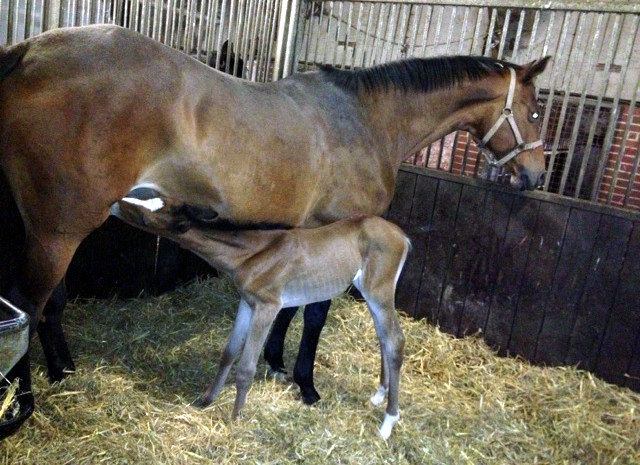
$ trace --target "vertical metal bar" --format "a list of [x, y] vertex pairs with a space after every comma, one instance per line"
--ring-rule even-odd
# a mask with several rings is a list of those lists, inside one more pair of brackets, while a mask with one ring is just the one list
[[490, 21], [489, 28], [486, 41], [485, 46], [484, 56], [490, 56], [493, 34], [494, 34], [495, 26], [497, 15], [497, 8], [492, 8], [492, 11]]
[[507, 41], [508, 31], [511, 15], [511, 8], [507, 8], [505, 14], [504, 22], [501, 34], [498, 52], [497, 59], [503, 59], [504, 49]]
[[[471, 47], [471, 54], [478, 54], [482, 53], [482, 46], [479, 40], [479, 35], [481, 30], [481, 26], [483, 17], [483, 12], [487, 8], [478, 8], [476, 15], [476, 22], [474, 28], [473, 39]], [[480, 44], [480, 51], [476, 53], [476, 47]], [[469, 138], [466, 139], [469, 141]], [[488, 9], [487, 12], [488, 15]]]
[[206, 25], [208, 25], [207, 20], [208, 22], [210, 17], [209, 14], [214, 0], [200, 0], [201, 4], [200, 6], [199, 17], [196, 40], [196, 58], [201, 61], [201, 57], [203, 50], [203, 42], [205, 50], [207, 46], [206, 38], [207, 40], [206, 31]]
[[[389, 61], [391, 52], [388, 52], [390, 48], [392, 50], [395, 40], [395, 36], [398, 23], [398, 19], [400, 11], [396, 4], [393, 4], [392, 7], [389, 20], [387, 23], [387, 27], [385, 33], [385, 38], [381, 52], [380, 63], [384, 63]], [[394, 11], [395, 13], [395, 21], [394, 18]]]
[[460, 35], [458, 48], [457, 52], [458, 56], [462, 54], [464, 49], [465, 37], [468, 25], [469, 16], [470, 8], [468, 7], [464, 9], [463, 24], [460, 30]]
[[327, 29], [325, 37], [323, 54], [322, 63], [326, 64], [328, 59], [328, 54], [327, 56], [328, 50], [328, 45], [330, 34], [331, 25], [333, 17], [333, 2], [329, 2], [329, 8], [327, 24]]
[[260, 63], [259, 67], [260, 73], [258, 77], [259, 81], [264, 81], [268, 80], [269, 70], [269, 63], [267, 57], [269, 48], [273, 40], [273, 28], [272, 24], [276, 9], [275, 6], [276, 5], [275, 0], [268, 0], [266, 14], [264, 22], [265, 26], [263, 36], [262, 34], [261, 54], [259, 63]]
[[[378, 20], [376, 27], [376, 30], [374, 34], [373, 39], [370, 55], [371, 59], [369, 65], [374, 65], [378, 63], [377, 57], [377, 50], [378, 48], [377, 43], [382, 34], [382, 30], [383, 26], [385, 17], [385, 13], [384, 13], [386, 5], [382, 3], [380, 6]], [[384, 36], [382, 36], [382, 44], [382, 48], [384, 45]]]
[[438, 10], [438, 14], [436, 24], [436, 29], [434, 41], [434, 50], [439, 54], [441, 54], [439, 47], [440, 35], [443, 19], [445, 8], [444, 6], [435, 6]]
[[[417, 38], [417, 34], [418, 26], [422, 12], [422, 6], [412, 4], [410, 7], [409, 22], [413, 24], [410, 37], [408, 40], [407, 56], [411, 57], [415, 56], [415, 51]], [[418, 12], [418, 14], [415, 13]]]
[[336, 23], [335, 46], [333, 52], [332, 66], [336, 65], [338, 46], [340, 35], [340, 30], [342, 22], [343, 5], [343, 1], [339, 1], [338, 15]]
[[540, 10], [536, 10], [534, 15], [534, 19], [527, 49], [526, 61], [533, 59], [532, 54], [533, 46], [535, 43], [535, 39], [537, 35], [537, 31], [540, 19]]
[[349, 7], [347, 15], [346, 33], [345, 34], [344, 49], [342, 59], [341, 68], [344, 69], [346, 65], [347, 52], [349, 47], [350, 31], [351, 33], [352, 24], [353, 6], [353, 2], [349, 2]]
[[[275, 6], [273, 10], [272, 17], [272, 25], [270, 35], [269, 45], [267, 51], [267, 66], [265, 76], [265, 81], [268, 80], [268, 76], [271, 75], [273, 76], [273, 73], [269, 73], [269, 67], [271, 62], [273, 43], [276, 31], [277, 25], [278, 15], [276, 14], [280, 7], [280, 0], [275, 0]], [[273, 70], [275, 74], [275, 67], [274, 65]]]
[[[221, 50], [222, 38], [224, 34], [224, 30], [226, 22], [227, 6], [228, 0], [222, 0], [222, 3], [220, 17], [220, 22], [216, 44], [215, 48], [216, 52], [215, 69], [220, 69]], [[214, 21], [215, 17], [216, 12], [214, 12]]]
[[[603, 79], [598, 93], [598, 97], [596, 107], [587, 142], [587, 153], [589, 153], [592, 145], [595, 134], [597, 118], [611, 73], [611, 66], [615, 52], [615, 46], [619, 40], [620, 15], [616, 15], [613, 26], [613, 32], [608, 36], [609, 40], [609, 46], [605, 60], [604, 67], [604, 71], [606, 75]], [[598, 167], [596, 173], [596, 177], [591, 195], [591, 200], [596, 201], [598, 196], [600, 184], [608, 160], [609, 144], [609, 130], [617, 113], [617, 108], [614, 107], [611, 112], [610, 120], [608, 124], [608, 129], [600, 156]], [[615, 37], [615, 41], [611, 39]]]
[[[635, 16], [634, 34], [629, 34], [629, 39], [627, 43], [627, 52], [625, 57], [623, 57], [623, 67], [618, 84], [618, 89], [614, 98], [613, 106], [615, 111], [613, 112], [609, 125], [608, 133], [605, 137], [605, 148], [604, 155], [608, 158], [610, 152], [613, 136], [615, 131], [620, 98], [626, 79], [633, 50], [633, 44], [638, 35], [638, 17]], [[630, 107], [620, 149], [615, 164], [612, 181], [609, 187], [609, 191], [607, 195], [607, 204], [611, 204], [622, 162], [626, 149], [629, 130], [632, 119], [632, 108]], [[617, 115], [613, 117], [614, 112]], [[623, 27], [620, 28], [622, 33]]]
[[292, 0], [291, 5], [291, 10], [288, 23], [288, 33], [286, 45], [285, 62], [285, 66], [283, 74], [283, 78], [291, 74], [293, 70], [293, 62], [295, 50], [294, 49], [294, 44], [296, 28], [297, 24], [300, 0]]
[[[590, 52], [585, 55], [583, 54], [583, 59], [579, 69], [582, 77], [582, 69], [591, 70], [591, 79], [582, 79], [582, 88], [581, 95], [576, 113], [566, 161], [565, 162], [565, 170], [561, 179], [559, 192], [564, 192], [566, 182], [571, 164], [572, 163], [581, 121], [586, 99], [587, 90], [593, 77], [594, 61], [596, 57], [596, 52], [600, 31], [596, 28], [595, 34], [590, 27], [588, 31], [585, 35], [586, 39], [591, 42]], [[581, 188], [581, 183], [576, 183], [576, 189], [573, 196], [578, 196]], [[590, 14], [581, 13], [580, 15], [586, 19], [591, 19], [592, 15]], [[584, 49], [588, 48], [585, 43]], [[593, 20], [590, 25], [593, 27]]]
[[520, 12], [517, 28], [515, 40], [513, 49], [510, 61], [512, 62], [516, 62], [520, 42], [523, 29], [523, 26], [526, 13], [526, 10], [522, 9]]
[[[449, 54], [449, 47], [452, 41], [453, 32], [453, 28], [456, 20], [457, 18], [457, 9], [454, 5], [451, 9], [451, 14], [449, 28], [447, 35], [444, 54], [447, 55]], [[462, 34], [464, 34], [464, 31], [462, 31]]]
[[[576, 144], [583, 112], [588, 91], [591, 89], [596, 70], [596, 63], [599, 56], [604, 45], [604, 35], [600, 41], [602, 23], [605, 17], [603, 14], [599, 14], [598, 19], [595, 25], [595, 31], [593, 31], [593, 20], [592, 23], [592, 30], [589, 35], [591, 39], [592, 44], [586, 69], [588, 73], [587, 77], [583, 79], [583, 88], [578, 106], [578, 110], [569, 149], [572, 155], [575, 150]], [[576, 184], [576, 190], [573, 197], [578, 198], [582, 190], [582, 185], [590, 157], [590, 153], [584, 150], [583, 156]], [[598, 118], [595, 112], [591, 118]]]
[[278, 23], [278, 32], [276, 48], [276, 52], [273, 73], [273, 80], [278, 80], [280, 77], [281, 67], [284, 60], [283, 56], [286, 37], [286, 21], [288, 9], [288, 0], [282, 0], [280, 7]]
[[430, 31], [430, 27], [432, 16], [433, 8], [431, 5], [427, 5], [427, 10], [424, 29], [422, 32], [422, 52], [421, 56], [425, 57], [428, 56], [427, 51], [427, 46], [428, 36]]
[[322, 21], [324, 17], [324, 2], [319, 2], [320, 8], [318, 17], [318, 21], [316, 29], [315, 28], [316, 34], [316, 43], [313, 54], [313, 64], [319, 64], [319, 54], [320, 50], [319, 48], [320, 40], [322, 33]]
[[[555, 159], [557, 155], [560, 138], [561, 137], [569, 101], [570, 92], [564, 92], [562, 104], [558, 122], [558, 127], [555, 134], [552, 147], [551, 158], [549, 162], [549, 169], [552, 173], [555, 163]], [[584, 22], [581, 21], [582, 15], [578, 15], [574, 30], [577, 28], [577, 32], [573, 34], [573, 40], [582, 36]], [[567, 59], [565, 67], [561, 74], [566, 75], [572, 67], [572, 62], [578, 58], [577, 54], [572, 54], [569, 52], [569, 58]], [[563, 176], [565, 180], [569, 171], [570, 165], [565, 164]], [[566, 23], [570, 23], [573, 16], [571, 12], [568, 11]], [[563, 33], [567, 33], [569, 27], [565, 26]], [[558, 193], [563, 195], [563, 191], [561, 188]], [[569, 51], [572, 49], [571, 44], [569, 47]], [[583, 53], [581, 58], [584, 58]]]
[[376, 4], [368, 4], [369, 12], [366, 28], [365, 28], [363, 44], [362, 49], [362, 54], [360, 63], [360, 67], [366, 67], [366, 59], [368, 52], [367, 44], [369, 40], [370, 34], [370, 29], [371, 25], [374, 21], [373, 20], [374, 12]]
[[406, 39], [408, 26], [407, 19], [407, 13], [408, 5], [402, 4], [398, 13], [398, 19], [395, 32], [394, 33], [394, 41], [391, 49], [390, 60], [398, 60], [406, 51]]
[[33, 0], [26, 0], [25, 3], [24, 29], [24, 39], [30, 37], [31, 22], [33, 10]]
[[364, 8], [363, 3], [358, 3], [358, 14], [356, 24], [355, 36], [354, 45], [351, 57], [351, 68], [355, 70], [356, 64], [356, 53], [358, 49], [358, 38], [360, 34], [362, 26], [362, 13]]

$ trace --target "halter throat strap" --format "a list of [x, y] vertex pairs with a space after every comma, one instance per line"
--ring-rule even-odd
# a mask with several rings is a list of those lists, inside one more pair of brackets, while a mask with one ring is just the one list
[[[536, 148], [543, 144], [541, 139], [528, 143], [524, 143], [513, 114], [512, 107], [516, 84], [516, 73], [514, 69], [509, 66], [510, 76], [510, 82], [505, 105], [501, 114], [491, 128], [478, 145], [481, 152], [485, 157], [489, 164], [495, 166], [502, 166], [522, 152]], [[517, 143], [516, 147], [504, 156], [499, 159], [485, 146], [495, 134], [505, 121], [509, 123]]]

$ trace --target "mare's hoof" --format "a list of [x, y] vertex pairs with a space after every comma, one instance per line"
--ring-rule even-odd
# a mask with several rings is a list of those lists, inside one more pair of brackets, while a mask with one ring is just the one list
[[71, 367], [61, 367], [49, 368], [47, 371], [47, 376], [50, 383], [51, 384], [62, 381], [66, 377], [70, 375], [75, 373], [75, 366], [72, 365]]
[[203, 397], [200, 398], [191, 403], [191, 406], [196, 408], [203, 409], [209, 406], [212, 402], [209, 400]]
[[286, 380], [286, 374], [287, 374], [286, 370], [282, 369], [273, 369], [272, 367], [268, 367], [267, 371], [268, 375], [269, 376], [274, 378], [277, 380], [282, 381]]
[[312, 405], [321, 399], [321, 398], [317, 391], [312, 387], [308, 388], [301, 388], [301, 394], [303, 403], [307, 405]]

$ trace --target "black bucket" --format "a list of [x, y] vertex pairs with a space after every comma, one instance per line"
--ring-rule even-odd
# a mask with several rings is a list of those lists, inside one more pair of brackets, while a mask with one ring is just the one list
[[34, 411], [34, 398], [31, 392], [30, 367], [28, 354], [29, 338], [29, 318], [26, 314], [6, 300], [0, 297], [0, 371], [3, 375], [0, 380], [0, 390], [5, 391], [14, 381], [19, 380], [20, 384], [16, 397], [18, 404], [18, 413], [14, 416], [5, 420], [0, 419], [0, 440], [14, 433]]

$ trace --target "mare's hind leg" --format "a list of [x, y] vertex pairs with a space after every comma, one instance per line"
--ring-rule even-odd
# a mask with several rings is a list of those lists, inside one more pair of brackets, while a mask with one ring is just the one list
[[320, 400], [320, 396], [314, 386], [313, 375], [315, 358], [321, 332], [325, 324], [331, 302], [332, 301], [328, 300], [307, 305], [304, 311], [304, 319], [303, 334], [300, 343], [299, 350], [294, 370], [294, 380], [300, 388], [302, 399], [305, 404], [311, 405]]
[[234, 362], [240, 354], [245, 344], [251, 321], [251, 308], [243, 299], [240, 303], [232, 331], [224, 348], [220, 359], [218, 372], [214, 380], [210, 385], [205, 393], [196, 401], [192, 405], [196, 407], [204, 408], [212, 403], [222, 391], [224, 384]]
[[[35, 331], [42, 318], [44, 309], [53, 292], [62, 280], [75, 251], [86, 234], [78, 234], [42, 233], [37, 235], [27, 230], [23, 259], [16, 283], [8, 294], [8, 298], [28, 313], [31, 318], [31, 335]], [[65, 371], [74, 368], [62, 331], [61, 319], [65, 298], [60, 299], [57, 295], [55, 303], [47, 311], [48, 322], [44, 326], [40, 334], [41, 340], [47, 361], [49, 377], [54, 381], [63, 377]]]
[[272, 372], [286, 374], [283, 358], [284, 342], [288, 328], [299, 307], [288, 307], [280, 310], [274, 322], [273, 327], [266, 343], [264, 351], [264, 357]]
[[66, 374], [75, 372], [75, 366], [65, 339], [62, 327], [62, 314], [67, 302], [67, 295], [63, 280], [55, 289], [45, 307], [43, 313], [43, 317], [39, 323], [37, 329], [39, 337], [48, 366], [47, 374], [50, 382], [61, 381]]

